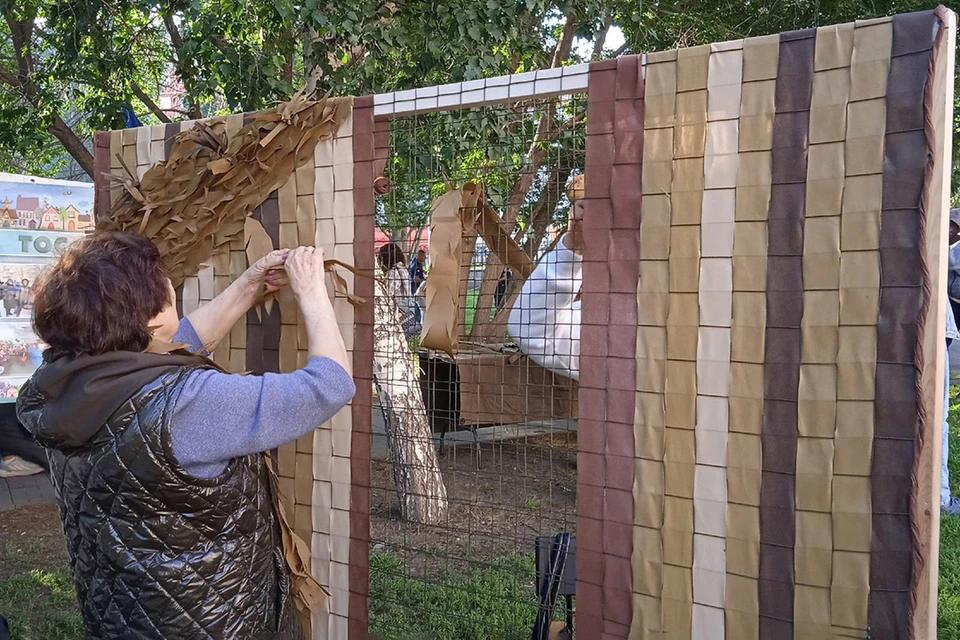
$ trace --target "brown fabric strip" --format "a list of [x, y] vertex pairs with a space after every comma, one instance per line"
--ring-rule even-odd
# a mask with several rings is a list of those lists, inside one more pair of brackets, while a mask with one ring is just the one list
[[164, 157], [168, 158], [174, 145], [176, 136], [181, 132], [181, 124], [177, 122], [166, 124], [164, 130]]
[[[357, 391], [352, 403], [351, 470], [349, 581], [350, 598], [348, 610], [349, 622], [348, 637], [352, 640], [365, 638], [368, 623], [369, 559], [370, 530], [369, 526], [372, 386], [367, 373], [372, 367], [372, 332], [362, 335], [358, 330], [354, 336], [353, 363], [354, 373], [358, 380]], [[354, 264], [362, 273], [374, 268], [373, 249], [375, 197], [373, 187], [374, 168], [373, 101], [371, 96], [355, 99], [353, 115], [354, 195]], [[354, 325], [373, 326], [373, 313], [374, 281], [370, 278], [354, 278], [355, 293], [370, 302], [354, 309]], [[370, 341], [361, 341], [367, 335]], [[371, 158], [362, 162], [358, 158]]]
[[798, 432], [798, 397], [801, 354], [801, 320], [803, 313], [803, 237], [807, 147], [815, 52], [815, 29], [781, 34], [776, 85], [771, 168], [772, 180], [767, 237], [768, 241], [766, 302], [767, 312], [764, 360], [764, 397], [761, 442], [762, 450], [759, 591], [760, 638], [788, 638], [793, 636], [795, 577], [794, 573], [796, 464]]
[[[585, 175], [585, 196], [583, 278], [582, 300], [584, 310], [596, 304], [604, 322], [584, 314], [581, 331], [581, 380], [578, 400], [584, 437], [578, 437], [578, 464], [584, 464], [578, 472], [577, 531], [591, 532], [588, 540], [578, 535], [577, 572], [577, 599], [588, 603], [587, 608], [577, 607], [575, 627], [587, 637], [601, 637], [603, 632], [603, 571], [604, 567], [603, 518], [604, 434], [606, 407], [605, 371], [603, 364], [607, 353], [606, 325], [610, 315], [609, 277], [605, 262], [606, 254], [605, 246], [613, 216], [610, 200], [612, 164], [596, 165], [592, 152], [596, 145], [591, 144], [584, 163], [592, 168]], [[590, 68], [587, 113], [587, 136], [611, 134], [614, 124], [614, 99], [616, 91], [616, 70], [599, 70], [594, 63]], [[598, 370], [590, 365], [594, 362], [601, 364]]]
[[908, 638], [910, 615], [910, 582], [914, 558], [910, 509], [913, 465], [919, 425], [917, 345], [924, 281], [920, 252], [922, 228], [920, 206], [928, 153], [924, 119], [923, 89], [928, 81], [935, 13], [931, 11], [893, 17], [893, 39], [888, 85], [880, 239], [880, 297], [877, 330], [877, 352], [874, 451], [872, 470], [872, 538], [868, 624], [875, 637]]
[[[627, 56], [617, 60], [615, 90], [615, 114], [624, 114], [626, 121], [637, 125], [615, 127], [612, 138], [615, 157], [610, 188], [611, 229], [605, 239], [597, 237], [604, 253], [601, 264], [593, 263], [594, 270], [606, 266], [610, 274], [602, 283], [609, 282], [610, 300], [622, 300], [617, 313], [611, 313], [605, 334], [608, 356], [604, 360], [605, 380], [597, 382], [607, 389], [608, 401], [604, 429], [604, 499], [603, 514], [605, 541], [604, 583], [603, 588], [605, 638], [626, 638], [632, 618], [632, 584], [628, 579], [631, 575], [632, 535], [608, 535], [612, 527], [633, 524], [634, 415], [637, 364], [635, 354], [638, 319], [636, 293], [639, 277], [641, 172], [643, 147], [644, 87], [640, 56]], [[625, 633], [611, 632], [621, 628]]]
[[[262, 311], [262, 325], [263, 371], [279, 372], [279, 357], [280, 339], [282, 320], [279, 302], [274, 301], [264, 305]], [[262, 204], [260, 208], [261, 215], [260, 220], [265, 230], [270, 237], [274, 247], [279, 247], [280, 222], [279, 201], [278, 192], [274, 190]]]
[[110, 131], [97, 131], [94, 135], [94, 155], [95, 173], [94, 177], [95, 191], [95, 202], [94, 207], [96, 221], [108, 215], [110, 207], [110, 184], [105, 174], [110, 172]]

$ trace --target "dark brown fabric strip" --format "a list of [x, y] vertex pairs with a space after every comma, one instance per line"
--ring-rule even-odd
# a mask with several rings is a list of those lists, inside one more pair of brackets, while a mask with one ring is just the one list
[[164, 130], [164, 157], [165, 159], [169, 157], [173, 147], [176, 137], [180, 132], [180, 123], [178, 122], [166, 124]]
[[[633, 599], [631, 559], [632, 554], [633, 492], [635, 457], [636, 350], [638, 321], [637, 290], [639, 280], [641, 191], [644, 108], [644, 84], [640, 56], [628, 56], [617, 59], [614, 113], [624, 115], [612, 135], [614, 157], [610, 189], [611, 229], [603, 245], [605, 264], [608, 274], [600, 287], [609, 284], [610, 321], [606, 328], [607, 356], [604, 360], [608, 401], [606, 413], [604, 453], [604, 572], [603, 597], [604, 637], [626, 639], [632, 619]], [[603, 269], [604, 265], [593, 264], [594, 269]]]
[[[355, 335], [352, 357], [354, 373], [357, 380], [357, 392], [352, 402], [350, 531], [349, 574], [348, 639], [359, 640], [367, 637], [368, 619], [370, 517], [370, 484], [372, 377], [372, 340], [374, 284], [372, 278], [356, 277], [354, 282], [355, 293], [369, 302], [354, 310]], [[375, 200], [373, 191], [374, 167], [375, 146], [372, 96], [355, 98], [353, 115], [354, 181], [354, 262], [362, 274], [372, 272], [374, 268], [374, 253], [373, 249]], [[361, 331], [360, 327], [367, 327], [369, 331]], [[363, 161], [358, 158], [372, 158]]]
[[109, 182], [104, 174], [110, 172], [110, 133], [106, 131], [97, 131], [94, 135], [94, 155], [95, 173], [94, 177], [95, 191], [95, 200], [94, 209], [96, 222], [109, 216], [110, 206], [110, 193]]
[[798, 397], [801, 354], [801, 320], [803, 313], [803, 235], [809, 115], [814, 69], [815, 29], [781, 33], [775, 95], [775, 111], [772, 142], [772, 181], [768, 223], [767, 308], [764, 366], [764, 400], [762, 430], [762, 466], [760, 508], [759, 622], [761, 638], [793, 638], [794, 598], [795, 496], [798, 429]]
[[[254, 374], [279, 371], [279, 348], [282, 319], [279, 304], [275, 302], [269, 312], [264, 305], [259, 308], [259, 316], [255, 308], [247, 312], [246, 350], [246, 368]], [[260, 222], [271, 239], [274, 247], [279, 246], [279, 202], [276, 190], [259, 206], [254, 211], [252, 217]]]
[[911, 477], [919, 429], [917, 383], [919, 373], [916, 363], [924, 278], [920, 255], [922, 230], [920, 208], [928, 152], [924, 122], [923, 88], [928, 81], [935, 13], [930, 11], [893, 17], [893, 40], [886, 101], [887, 116], [884, 149], [880, 243], [880, 293], [877, 339], [875, 422], [872, 474], [872, 535], [868, 621], [872, 638], [909, 638], [910, 582], [914, 561], [910, 511]]

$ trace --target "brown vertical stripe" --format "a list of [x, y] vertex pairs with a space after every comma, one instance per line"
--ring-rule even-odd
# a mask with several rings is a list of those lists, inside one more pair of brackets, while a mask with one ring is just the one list
[[[611, 201], [612, 154], [596, 154], [596, 141], [602, 137], [612, 145], [617, 74], [614, 60], [604, 64], [594, 63], [590, 65], [587, 113], [587, 135], [591, 143], [587, 147], [585, 182], [585, 214], [582, 299], [584, 312], [581, 329], [579, 410], [582, 437], [578, 437], [577, 564], [577, 599], [586, 607], [577, 606], [575, 627], [586, 637], [602, 638], [604, 569], [603, 488], [605, 469], [603, 432], [606, 410], [606, 377], [603, 365], [607, 351], [606, 326], [609, 321], [609, 275], [606, 265], [606, 244], [613, 217]], [[586, 309], [596, 306], [588, 315]], [[604, 163], [598, 164], [602, 156]]]
[[766, 304], [767, 312], [764, 363], [764, 399], [761, 443], [763, 464], [761, 482], [760, 519], [760, 563], [759, 592], [760, 638], [788, 638], [793, 635], [794, 595], [795, 498], [798, 425], [798, 398], [801, 346], [801, 320], [803, 313], [803, 233], [807, 146], [815, 51], [815, 29], [781, 33], [776, 84], [771, 167], [772, 181], [767, 234], [768, 242]]
[[95, 173], [94, 177], [95, 193], [95, 201], [94, 208], [96, 220], [104, 219], [108, 216], [110, 208], [110, 184], [105, 174], [110, 173], [110, 133], [106, 131], [97, 131], [94, 135], [94, 155]]
[[[636, 344], [638, 320], [636, 293], [639, 276], [640, 239], [639, 235], [644, 109], [644, 84], [640, 56], [627, 56], [617, 60], [615, 90], [615, 112], [625, 116], [614, 130], [612, 139], [614, 155], [610, 193], [611, 216], [609, 237], [601, 244], [606, 253], [604, 260], [609, 273], [610, 305], [617, 308], [606, 328], [607, 356], [604, 362], [608, 403], [605, 422], [603, 511], [604, 531], [603, 613], [605, 638], [626, 638], [632, 618], [632, 574], [631, 567], [633, 510], [634, 444], [634, 415], [636, 388]], [[604, 268], [603, 264], [594, 263], [593, 268]]]
[[924, 279], [920, 258], [921, 228], [920, 204], [928, 151], [924, 123], [923, 93], [932, 53], [931, 39], [935, 18], [933, 11], [897, 16], [893, 18], [893, 38], [886, 101], [886, 122], [880, 240], [880, 303], [877, 327], [877, 354], [874, 453], [872, 476], [873, 535], [871, 553], [869, 627], [877, 638], [907, 638], [910, 618], [910, 579], [914, 558], [909, 505], [915, 449], [919, 424], [917, 346]]
[[[349, 569], [349, 639], [356, 640], [366, 638], [368, 624], [370, 479], [373, 340], [372, 342], [373, 304], [369, 303], [354, 310], [355, 331], [353, 357], [354, 375], [357, 381], [357, 392], [352, 402], [350, 530]], [[373, 247], [375, 202], [373, 188], [374, 171], [373, 160], [360, 162], [357, 158], [374, 158], [373, 113], [373, 98], [369, 96], [355, 99], [353, 115], [354, 197], [354, 262], [361, 273], [372, 273], [374, 266], [374, 254]], [[354, 281], [355, 294], [372, 302], [374, 294], [374, 284], [372, 278], [356, 277]]]
[[175, 141], [176, 136], [181, 132], [181, 126], [179, 122], [165, 124], [164, 133], [164, 157], [165, 159], [169, 157]]

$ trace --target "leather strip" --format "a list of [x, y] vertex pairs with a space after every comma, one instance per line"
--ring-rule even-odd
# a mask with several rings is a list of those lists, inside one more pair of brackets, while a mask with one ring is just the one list
[[795, 505], [801, 336], [800, 324], [803, 313], [803, 234], [807, 148], [815, 48], [815, 30], [781, 33], [776, 84], [771, 167], [771, 197], [767, 233], [768, 245], [766, 299], [767, 313], [764, 358], [764, 393], [762, 435], [762, 468], [760, 505], [759, 634], [761, 638], [787, 638], [793, 636], [795, 587], [794, 556], [796, 518]]

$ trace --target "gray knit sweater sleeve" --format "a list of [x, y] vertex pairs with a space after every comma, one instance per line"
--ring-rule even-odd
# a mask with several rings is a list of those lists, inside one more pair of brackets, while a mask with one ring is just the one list
[[[330, 358], [313, 357], [304, 368], [290, 373], [255, 375], [229, 374], [214, 370], [203, 370], [192, 373], [186, 380], [171, 417], [171, 437], [174, 454], [188, 472], [199, 477], [212, 477], [221, 473], [232, 458], [270, 450], [309, 433], [331, 418], [351, 400], [356, 390], [353, 380], [343, 368]], [[174, 341], [185, 342], [195, 351], [202, 350], [202, 343], [188, 320], [184, 319]]]

